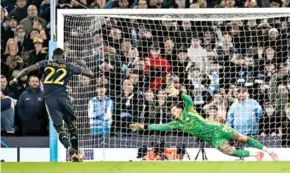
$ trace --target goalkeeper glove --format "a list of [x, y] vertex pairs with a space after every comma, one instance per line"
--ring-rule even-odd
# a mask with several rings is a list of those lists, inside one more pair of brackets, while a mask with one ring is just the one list
[[169, 96], [172, 97], [177, 97], [178, 96], [180, 91], [177, 89], [172, 85], [167, 88], [167, 93], [169, 93]]
[[144, 130], [144, 125], [143, 124], [135, 123], [134, 124], [130, 124], [129, 127], [132, 131], [135, 131]]

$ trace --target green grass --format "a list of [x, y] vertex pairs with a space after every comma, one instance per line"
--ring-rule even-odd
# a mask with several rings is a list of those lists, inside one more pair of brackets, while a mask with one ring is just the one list
[[290, 173], [290, 162], [91, 162], [89, 163], [1, 163], [1, 173], [92, 173], [158, 173]]

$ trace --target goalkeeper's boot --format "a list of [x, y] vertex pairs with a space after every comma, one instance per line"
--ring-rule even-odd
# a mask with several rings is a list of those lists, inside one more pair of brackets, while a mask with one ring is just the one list
[[69, 147], [68, 150], [71, 157], [72, 162], [79, 162], [80, 160], [78, 156], [78, 154], [76, 150], [71, 147]]
[[270, 155], [273, 161], [279, 161], [278, 155], [276, 153], [272, 152], [271, 151]]
[[258, 152], [256, 156], [257, 161], [262, 161], [264, 157], [264, 153], [262, 152]]

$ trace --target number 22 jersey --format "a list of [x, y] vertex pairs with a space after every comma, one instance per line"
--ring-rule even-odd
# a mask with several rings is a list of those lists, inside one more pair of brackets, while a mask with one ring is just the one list
[[69, 63], [64, 62], [64, 63], [57, 61], [53, 61], [45, 60], [37, 63], [36, 64], [42, 72], [42, 77], [44, 92], [44, 98], [51, 97], [51, 96], [56, 97], [67, 97], [67, 90], [66, 92], [67, 87], [66, 87], [69, 80], [72, 75], [74, 75], [81, 74], [83, 69], [79, 66]]

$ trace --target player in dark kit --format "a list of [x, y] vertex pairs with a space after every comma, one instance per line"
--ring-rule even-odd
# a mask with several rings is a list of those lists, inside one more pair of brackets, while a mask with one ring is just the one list
[[[87, 67], [83, 61], [77, 61], [76, 64], [70, 63], [65, 62], [64, 57], [64, 52], [61, 48], [56, 48], [53, 52], [53, 60], [49, 61], [47, 60], [39, 62], [34, 65], [28, 67], [21, 71], [9, 84], [17, 83], [20, 78], [29, 74], [30, 72], [38, 70], [43, 70], [42, 76], [44, 91], [44, 97], [46, 108], [50, 118], [53, 122], [55, 128], [59, 135], [59, 139], [64, 146], [69, 152], [72, 158], [72, 161], [82, 161], [79, 155], [78, 144], [78, 135], [76, 129], [76, 118], [73, 111], [73, 106], [69, 98], [66, 90], [66, 86], [69, 80], [72, 75], [83, 75], [92, 78], [95, 76]], [[63, 121], [67, 124], [70, 135], [70, 142], [68, 136], [65, 131]]]

